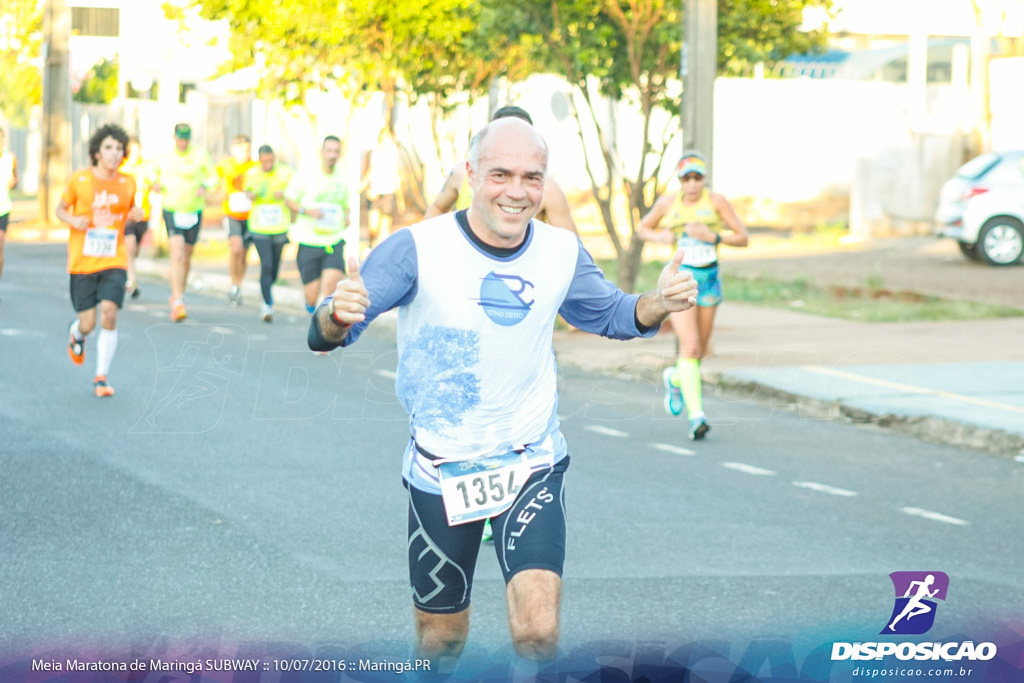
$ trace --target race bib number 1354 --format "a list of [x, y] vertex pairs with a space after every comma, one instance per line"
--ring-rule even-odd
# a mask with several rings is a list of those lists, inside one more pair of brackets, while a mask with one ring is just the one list
[[495, 516], [510, 508], [530, 474], [530, 466], [523, 454], [512, 452], [504, 455], [441, 463], [438, 467], [442, 494], [449, 525], [453, 526]]

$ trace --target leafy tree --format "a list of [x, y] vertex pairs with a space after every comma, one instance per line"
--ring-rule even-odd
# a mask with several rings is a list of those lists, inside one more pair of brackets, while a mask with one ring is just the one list
[[[473, 0], [351, 0], [342, 4], [334, 0], [293, 0], [269, 4], [261, 0], [175, 0], [164, 3], [165, 15], [182, 21], [188, 8], [198, 8], [200, 17], [211, 20], [226, 19], [232, 28], [229, 46], [233, 58], [222, 68], [225, 72], [252, 65], [260, 66], [260, 94], [268, 99], [281, 98], [290, 103], [300, 103], [310, 88], [338, 88], [355, 103], [376, 91], [383, 93], [388, 124], [394, 131], [394, 113], [398, 99], [411, 101], [426, 94], [433, 111], [442, 117], [464, 93], [476, 94], [483, 91], [499, 69], [499, 60], [481, 58], [481, 53], [516, 55], [511, 46], [470, 34], [481, 20], [481, 11]], [[425, 205], [422, 195], [422, 164], [414, 150], [404, 149], [405, 161], [420, 189], [417, 203]], [[435, 129], [435, 147], [440, 143]]]
[[0, 111], [13, 125], [26, 126], [31, 108], [42, 102], [42, 75], [40, 57], [43, 39], [42, 30], [42, 5], [35, 0], [4, 0], [4, 14], [0, 14]]
[[88, 103], [107, 104], [117, 97], [119, 84], [118, 77], [118, 64], [116, 59], [105, 59], [91, 68], [83, 77], [79, 87], [73, 91], [72, 99], [77, 102]]
[[[516, 11], [505, 13], [515, 33], [539, 37], [539, 47], [534, 54], [539, 66], [562, 75], [576, 88], [570, 103], [583, 142], [585, 131], [594, 130], [599, 146], [594, 152], [584, 143], [587, 170], [594, 196], [619, 260], [619, 286], [631, 291], [639, 269], [643, 246], [636, 233], [639, 222], [661, 190], [657, 180], [673, 137], [678, 134], [681, 91], [678, 72], [682, 33], [681, 2], [658, 0], [521, 0]], [[739, 72], [756, 62], [773, 63], [795, 53], [804, 52], [824, 43], [824, 34], [798, 32], [804, 6], [831, 7], [831, 0], [718, 0], [718, 73]], [[638, 166], [629, 169], [618, 154], [614, 123], [599, 115], [606, 99], [638, 107], [642, 122], [641, 143]], [[625, 199], [630, 230], [628, 242], [620, 238], [612, 203]], [[655, 130], [656, 112], [668, 114], [668, 124]]]

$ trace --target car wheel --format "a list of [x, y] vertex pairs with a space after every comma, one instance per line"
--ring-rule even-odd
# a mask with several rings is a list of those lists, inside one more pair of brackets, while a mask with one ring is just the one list
[[980, 261], [981, 257], [979, 256], [976, 244], [970, 244], [958, 241], [958, 245], [962, 254], [972, 261]]
[[1024, 223], [1012, 217], [995, 217], [987, 220], [979, 232], [979, 238], [975, 248], [985, 262], [997, 266], [1006, 266], [1019, 261], [1024, 250]]

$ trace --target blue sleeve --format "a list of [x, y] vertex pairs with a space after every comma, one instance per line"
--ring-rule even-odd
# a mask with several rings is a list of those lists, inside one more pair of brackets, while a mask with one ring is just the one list
[[418, 287], [418, 269], [415, 242], [409, 230], [400, 230], [391, 235], [372, 250], [364, 263], [360, 265], [360, 274], [368, 292], [370, 304], [364, 321], [353, 326], [341, 346], [348, 346], [355, 342], [368, 325], [377, 317], [388, 310], [410, 303], [415, 298]]
[[638, 295], [624, 293], [608, 280], [580, 242], [574, 275], [565, 299], [558, 311], [568, 323], [582, 330], [615, 339], [629, 339], [642, 336], [651, 337], [657, 333], [659, 326], [646, 330], [638, 329], [635, 312]]

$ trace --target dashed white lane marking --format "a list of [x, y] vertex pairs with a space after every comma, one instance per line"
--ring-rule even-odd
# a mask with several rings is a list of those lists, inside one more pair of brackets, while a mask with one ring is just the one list
[[584, 428], [589, 431], [607, 436], [610, 436], [620, 438], [625, 438], [629, 437], [629, 433], [602, 426], [589, 425]]
[[742, 463], [734, 462], [723, 462], [721, 466], [731, 469], [749, 474], [763, 476], [776, 475], [775, 471], [770, 470]]
[[847, 497], [852, 497], [858, 495], [856, 492], [828, 485], [815, 482], [794, 481], [793, 485], [801, 488], [838, 496]]
[[389, 370], [385, 370], [381, 369], [376, 371], [377, 375], [391, 379], [396, 379], [397, 375], [396, 372]]
[[657, 450], [679, 455], [691, 456], [695, 456], [696, 452], [688, 449], [669, 444], [659, 443], [655, 443], [650, 446]]
[[900, 510], [907, 514], [931, 520], [959, 526], [969, 525], [969, 522], [953, 517], [915, 507], [905, 507]]

